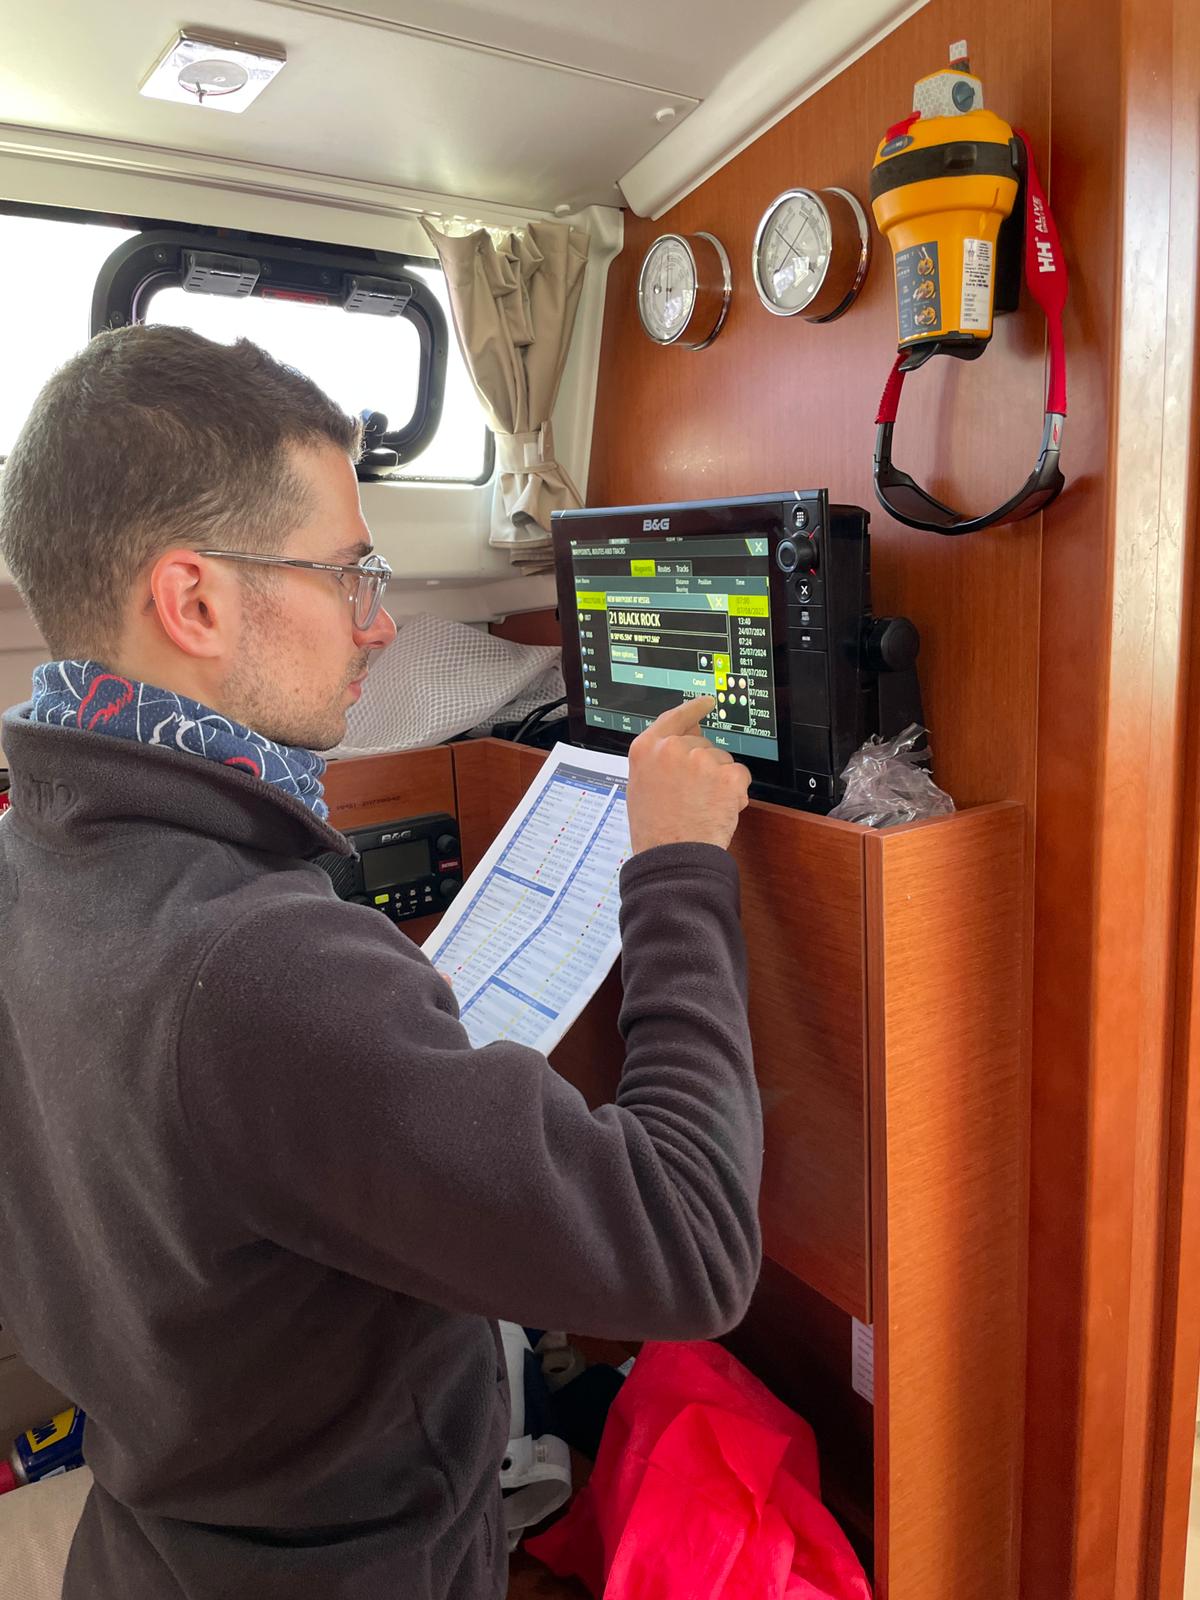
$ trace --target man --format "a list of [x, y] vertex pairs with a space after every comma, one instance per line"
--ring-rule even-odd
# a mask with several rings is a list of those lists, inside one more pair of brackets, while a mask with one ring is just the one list
[[748, 1038], [735, 870], [726, 849], [746, 799], [747, 773], [697, 734], [704, 701], [670, 711], [634, 746], [628, 799], [634, 853], [622, 876], [625, 1068], [616, 1102], [594, 1113], [536, 1052], [511, 1043], [470, 1048], [450, 989], [411, 942], [373, 910], [342, 903], [310, 856], [350, 847], [324, 820], [317, 750], [337, 743], [374, 654], [394, 637], [352, 471], [358, 430], [312, 383], [246, 342], [228, 348], [165, 327], [104, 333], [48, 382], [4, 468], [0, 549], [57, 659], [36, 673], [34, 700], [4, 718], [13, 803], [0, 828], [0, 1076], [6, 1189], [0, 1231], [0, 1316], [32, 1364], [87, 1412], [85, 1450], [95, 1478], [64, 1579], [66, 1600], [491, 1600], [505, 1592], [498, 1481], [509, 1416], [494, 1318], [614, 1337], [712, 1337], [739, 1321], [757, 1276], [761, 1124]]

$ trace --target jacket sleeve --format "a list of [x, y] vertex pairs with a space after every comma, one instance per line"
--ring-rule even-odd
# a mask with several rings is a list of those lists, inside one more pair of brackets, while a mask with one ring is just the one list
[[761, 1170], [761, 1116], [749, 1041], [736, 866], [726, 852], [702, 844], [645, 851], [624, 866], [621, 886], [624, 1068], [615, 1102], [593, 1110], [539, 1053], [510, 1041], [472, 1048], [448, 985], [415, 946], [373, 909], [347, 904], [304, 886], [242, 915], [210, 948], [191, 980], [181, 1019], [177, 1067], [181, 1108], [197, 1156], [246, 1230], [333, 1268], [448, 1308], [604, 1337], [710, 1338], [736, 1325], [748, 1304], [760, 1263], [757, 1199]]

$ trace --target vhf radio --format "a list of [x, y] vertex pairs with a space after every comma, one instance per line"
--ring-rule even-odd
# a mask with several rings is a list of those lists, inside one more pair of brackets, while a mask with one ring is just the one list
[[906, 617], [875, 618], [871, 610], [869, 516], [860, 506], [831, 504], [826, 490], [800, 490], [722, 500], [553, 512], [552, 524], [571, 742], [581, 746], [622, 752], [658, 714], [685, 697], [712, 696], [717, 705], [701, 724], [707, 737], [749, 767], [755, 795], [825, 813], [843, 794], [842, 771], [869, 735], [893, 736], [923, 717], [915, 666], [920, 636]]
[[313, 859], [327, 872], [340, 899], [377, 908], [395, 922], [437, 914], [449, 904], [463, 884], [463, 866], [458, 823], [448, 814], [440, 813], [387, 823], [373, 828], [348, 831], [344, 835], [358, 853], [349, 858], [327, 852]]

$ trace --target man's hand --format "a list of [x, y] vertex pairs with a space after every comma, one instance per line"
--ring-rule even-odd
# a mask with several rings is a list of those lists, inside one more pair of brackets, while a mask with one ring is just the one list
[[630, 833], [634, 853], [669, 843], [700, 842], [727, 848], [736, 829], [739, 815], [746, 805], [750, 772], [699, 732], [700, 721], [714, 709], [715, 700], [704, 695], [667, 710], [635, 739], [630, 749], [630, 774], [627, 796]]

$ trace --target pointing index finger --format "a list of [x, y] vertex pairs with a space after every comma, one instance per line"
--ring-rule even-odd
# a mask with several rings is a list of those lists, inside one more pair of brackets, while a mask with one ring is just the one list
[[686, 700], [660, 714], [647, 731], [657, 738], [685, 735], [694, 731], [705, 716], [709, 715], [716, 706], [716, 699], [710, 695], [702, 695], [690, 700]]

